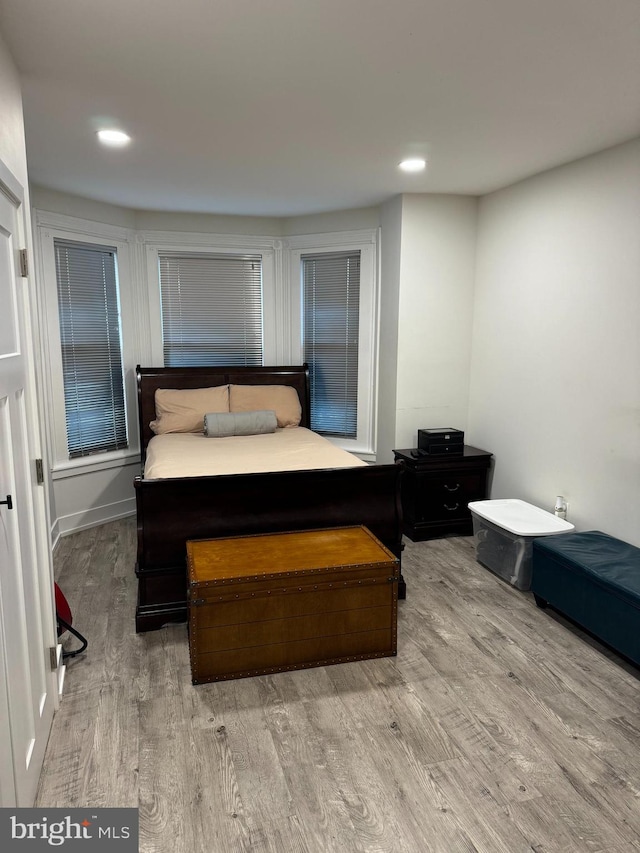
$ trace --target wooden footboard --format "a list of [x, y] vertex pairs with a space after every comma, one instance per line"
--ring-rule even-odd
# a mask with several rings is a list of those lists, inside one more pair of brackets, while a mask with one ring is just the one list
[[[400, 465], [373, 465], [353, 468], [159, 480], [135, 479], [138, 533], [138, 549], [136, 571], [139, 587], [135, 626], [138, 632], [158, 628], [167, 623], [186, 620], [186, 540], [354, 525], [364, 525], [399, 558], [402, 550], [402, 529], [399, 493]], [[404, 580], [400, 574], [399, 598], [405, 596]]]

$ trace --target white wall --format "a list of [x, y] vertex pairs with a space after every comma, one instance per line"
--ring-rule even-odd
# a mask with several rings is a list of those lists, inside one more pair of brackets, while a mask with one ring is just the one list
[[10, 55], [0, 35], [0, 158], [22, 185], [26, 192], [28, 181], [21, 90], [18, 75]]
[[192, 214], [180, 212], [136, 210], [113, 205], [34, 185], [31, 194], [32, 204], [34, 208], [139, 231], [169, 231], [187, 233], [202, 233], [269, 236], [274, 237], [313, 234], [375, 228], [379, 226], [379, 208], [363, 208], [287, 218], [220, 215], [212, 214]]
[[197, 214], [136, 210], [93, 200], [35, 185], [32, 188], [32, 204], [34, 208], [105, 224], [141, 231], [147, 230], [170, 231], [180, 233], [197, 233], [259, 235], [279, 236], [282, 232], [282, 220], [277, 218], [240, 216], [227, 216], [211, 214]]
[[518, 497], [552, 510], [556, 494], [563, 494], [569, 502], [568, 518], [580, 529], [600, 529], [640, 546], [640, 139], [540, 175], [484, 198], [480, 204], [469, 420], [469, 432], [475, 442], [496, 454], [491, 497]]
[[133, 480], [142, 471], [139, 458], [126, 460], [118, 465], [95, 470], [79, 468], [54, 481], [56, 521], [52, 531], [54, 541], [58, 535], [63, 535], [127, 516], [135, 512], [135, 506]]
[[381, 241], [379, 315], [379, 352], [377, 402], [377, 462], [392, 462], [392, 449], [396, 448], [397, 390], [398, 348], [398, 309], [400, 282], [400, 265], [402, 241], [402, 196], [396, 196], [384, 204], [381, 209]]
[[274, 217], [231, 216], [210, 214], [194, 214], [136, 210], [135, 215], [135, 228], [139, 231], [170, 231], [176, 233], [195, 233], [241, 235], [252, 236], [257, 235], [275, 237], [281, 236], [282, 230], [281, 220]]
[[469, 382], [476, 230], [477, 200], [471, 197], [415, 194], [403, 196], [398, 317], [397, 403], [395, 448], [415, 447], [418, 428], [451, 427], [466, 430]]
[[135, 225], [135, 211], [123, 207], [81, 197], [46, 188], [33, 184], [31, 188], [31, 199], [33, 208], [53, 212], [86, 220], [124, 228], [134, 229]]
[[380, 223], [380, 212], [378, 207], [372, 208], [360, 208], [287, 218], [281, 219], [282, 234], [286, 236], [292, 236], [367, 229], [377, 229]]

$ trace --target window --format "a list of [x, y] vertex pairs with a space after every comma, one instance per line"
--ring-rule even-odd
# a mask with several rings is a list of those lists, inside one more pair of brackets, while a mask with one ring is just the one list
[[55, 239], [54, 246], [68, 453], [71, 458], [128, 448], [121, 341], [116, 249], [106, 246]]
[[312, 430], [330, 436], [352, 439], [357, 438], [360, 275], [360, 252], [356, 251], [301, 255], [303, 286], [303, 357], [310, 367]]
[[262, 260], [260, 255], [216, 255], [197, 253], [172, 253], [160, 252], [158, 256], [160, 282], [164, 360], [165, 366], [260, 365], [263, 359]]
[[377, 323], [378, 284], [377, 231], [372, 229], [292, 236], [285, 240], [290, 260], [290, 312], [286, 319], [291, 335], [290, 355], [293, 363], [304, 361], [309, 363], [312, 382], [312, 428], [336, 444], [368, 461], [375, 461], [376, 451]]

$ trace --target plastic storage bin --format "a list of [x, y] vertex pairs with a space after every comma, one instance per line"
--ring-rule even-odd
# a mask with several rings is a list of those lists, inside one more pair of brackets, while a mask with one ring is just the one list
[[568, 533], [574, 530], [574, 525], [546, 511], [518, 499], [505, 499], [470, 502], [468, 506], [471, 512], [477, 547], [477, 561], [520, 590], [529, 590], [531, 583], [532, 559], [532, 543], [534, 538]]

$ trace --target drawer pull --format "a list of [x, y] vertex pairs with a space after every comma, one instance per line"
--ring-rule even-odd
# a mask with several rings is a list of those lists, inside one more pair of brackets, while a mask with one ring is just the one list
[[444, 487], [448, 492], [453, 492], [457, 491], [460, 487], [460, 483], [456, 483], [455, 486], [450, 486], [445, 484]]
[[444, 508], [449, 511], [454, 511], [458, 509], [460, 505], [458, 504], [460, 503], [456, 503], [454, 506], [450, 506], [446, 504], [444, 504]]

